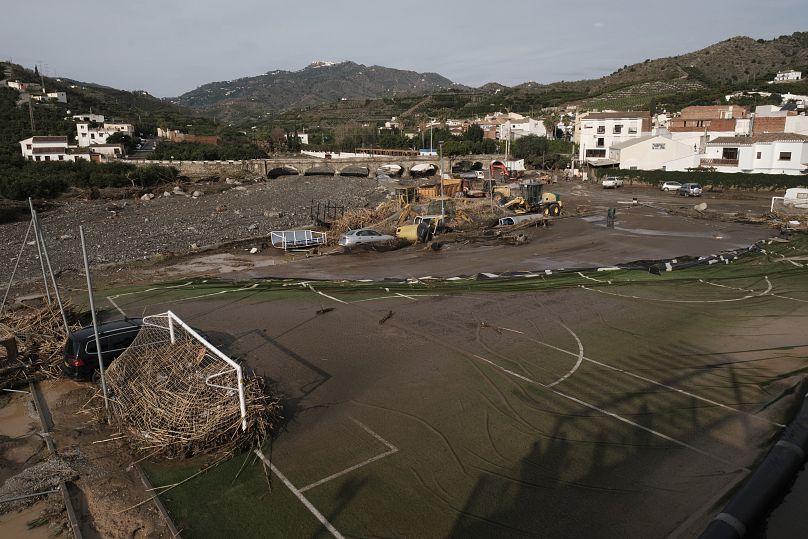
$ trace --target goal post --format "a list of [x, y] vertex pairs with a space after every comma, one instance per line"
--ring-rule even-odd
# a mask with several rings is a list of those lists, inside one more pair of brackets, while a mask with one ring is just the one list
[[242, 430], [247, 431], [247, 420], [246, 403], [244, 385], [243, 370], [241, 366], [217, 348], [190, 326], [180, 319], [176, 314], [169, 310], [163, 315], [155, 315], [144, 317], [144, 323], [149, 323], [148, 318], [164, 316], [167, 317], [169, 333], [172, 345], [176, 342], [176, 331], [174, 325], [179, 325], [184, 331], [190, 335], [201, 344], [211, 353], [223, 361], [236, 372], [237, 388], [210, 383], [212, 379], [217, 378], [228, 373], [228, 370], [206, 376], [205, 380], [205, 384], [212, 387], [236, 391], [239, 397], [239, 404], [242, 420]]

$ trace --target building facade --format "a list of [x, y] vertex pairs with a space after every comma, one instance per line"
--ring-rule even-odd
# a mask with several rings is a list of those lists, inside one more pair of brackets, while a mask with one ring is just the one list
[[576, 123], [576, 132], [579, 143], [579, 158], [581, 162], [588, 162], [592, 164], [602, 164], [608, 160], [609, 150], [613, 145], [650, 134], [651, 128], [651, 117], [649, 112], [601, 112], [589, 113], [581, 117]]
[[742, 137], [723, 137], [710, 141], [701, 160], [701, 167], [713, 167], [719, 172], [732, 172], [786, 174], [798, 175], [808, 172], [808, 136], [790, 133], [766, 133]]

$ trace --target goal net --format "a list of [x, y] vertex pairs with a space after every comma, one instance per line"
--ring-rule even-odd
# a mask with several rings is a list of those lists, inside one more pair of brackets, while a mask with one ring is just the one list
[[258, 377], [245, 377], [241, 366], [230, 358], [169, 310], [162, 314], [147, 316], [134, 342], [106, 369], [105, 380], [110, 396], [110, 404], [116, 417], [127, 427], [135, 445], [140, 450], [168, 456], [187, 456], [203, 453], [225, 451], [234, 452], [250, 442], [262, 440], [270, 428], [279, 404], [265, 394], [262, 380]]

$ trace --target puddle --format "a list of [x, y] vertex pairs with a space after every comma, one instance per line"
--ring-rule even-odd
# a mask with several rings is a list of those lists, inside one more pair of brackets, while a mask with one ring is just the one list
[[53, 537], [47, 524], [38, 527], [33, 529], [29, 529], [27, 523], [40, 517], [41, 511], [47, 507], [46, 501], [39, 501], [30, 507], [18, 512], [12, 512], [4, 515], [0, 515], [0, 536], [11, 538], [38, 539], [48, 539]]
[[[12, 438], [18, 438], [32, 433], [36, 431], [38, 427], [38, 418], [29, 415], [29, 403], [31, 403], [29, 395], [15, 393], [0, 410], [0, 435]], [[31, 414], [33, 410], [31, 406]]]

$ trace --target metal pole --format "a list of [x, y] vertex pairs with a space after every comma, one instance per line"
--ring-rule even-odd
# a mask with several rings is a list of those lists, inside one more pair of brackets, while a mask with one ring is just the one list
[[86, 276], [88, 290], [88, 294], [97, 352], [99, 360], [99, 367], [103, 397], [106, 409], [109, 411], [108, 396], [105, 381], [105, 370], [103, 360], [102, 352], [98, 330], [91, 278], [86, 250], [83, 226], [80, 226], [80, 236], [82, 252]]
[[[39, 231], [39, 235], [41, 239], [43, 253], [53, 286], [54, 294], [61, 314], [65, 329], [66, 334], [70, 333], [68, 322], [66, 316], [58, 289], [57, 285], [50, 261], [45, 239], [39, 226], [38, 219], [35, 219], [35, 225]], [[34, 213], [36, 216], [36, 212], [34, 209]]]
[[8, 284], [6, 291], [0, 304], [0, 314], [1, 314], [12, 285], [22, 254], [27, 243], [28, 238], [30, 234], [31, 229], [33, 225], [33, 218], [30, 222], [16, 261], [10, 278]]
[[48, 305], [51, 305], [51, 300], [48, 282], [45, 270], [43, 255], [40, 243], [39, 230], [36, 214], [33, 208], [31, 197], [28, 198], [32, 219], [34, 223], [34, 228], [35, 236], [39, 257], [43, 279], [47, 300]]

